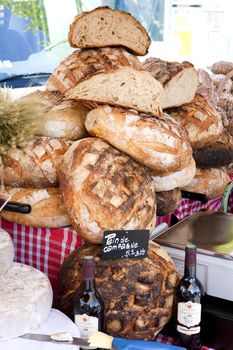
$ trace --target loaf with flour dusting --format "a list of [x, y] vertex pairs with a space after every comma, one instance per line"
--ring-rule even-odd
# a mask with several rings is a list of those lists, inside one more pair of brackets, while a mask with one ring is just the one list
[[175, 171], [184, 167], [189, 164], [192, 153], [191, 146], [184, 129], [178, 123], [168, 116], [157, 118], [144, 115], [118, 108], [113, 108], [109, 106], [101, 106], [88, 113], [85, 124], [88, 131], [91, 135], [102, 138], [140, 163], [154, 170], [159, 174], [166, 172]]
[[46, 89], [50, 91], [59, 91], [63, 93], [71, 88], [75, 87], [78, 82], [83, 79], [94, 73], [101, 71], [107, 71], [111, 69], [115, 69], [126, 66], [130, 66], [136, 69], [141, 69], [141, 64], [137, 57], [133, 55], [128, 52], [123, 48], [107, 48], [95, 49], [77, 50], [75, 51], [60, 63], [56, 69], [55, 69], [50, 77], [47, 82]]
[[56, 167], [60, 158], [68, 149], [72, 142], [64, 139], [54, 139], [46, 137], [39, 137], [34, 140], [28, 142], [23, 149], [9, 149], [6, 154], [2, 158], [3, 163], [2, 174], [4, 184], [14, 187], [30, 187], [41, 188], [53, 186], [58, 186], [58, 181]]
[[155, 224], [156, 201], [153, 182], [148, 173], [146, 168], [140, 165], [102, 140], [97, 138], [87, 138], [75, 142], [64, 155], [59, 167], [58, 172], [60, 187], [64, 200], [72, 225], [81, 236], [88, 241], [95, 243], [102, 243], [104, 231], [116, 229], [153, 229]]
[[28, 188], [14, 188], [6, 187], [4, 192], [11, 194], [11, 201], [19, 202], [31, 205], [31, 212], [28, 214], [24, 214], [2, 210], [0, 212], [0, 216], [5, 219], [16, 223], [28, 226], [37, 227], [43, 227], [50, 228], [61, 227], [70, 225], [70, 221], [65, 208], [63, 201], [62, 196], [58, 188], [46, 188], [42, 189]]

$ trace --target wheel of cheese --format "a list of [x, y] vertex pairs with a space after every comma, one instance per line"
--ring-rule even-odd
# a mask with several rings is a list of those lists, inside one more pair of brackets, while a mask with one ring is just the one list
[[12, 240], [10, 236], [7, 232], [0, 228], [0, 275], [1, 275], [8, 271], [10, 268], [13, 262], [14, 254], [14, 248]]
[[12, 267], [4, 274], [0, 276], [0, 340], [5, 340], [17, 337], [27, 333], [36, 328], [45, 321], [50, 311], [52, 304], [52, 289], [49, 280], [46, 275], [30, 266], [18, 263], [13, 263]]

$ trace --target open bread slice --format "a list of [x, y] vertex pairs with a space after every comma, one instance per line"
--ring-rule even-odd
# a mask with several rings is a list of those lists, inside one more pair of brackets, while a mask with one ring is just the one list
[[180, 106], [187, 103], [191, 102], [195, 95], [198, 85], [198, 75], [195, 69], [191, 63], [187, 62], [177, 63], [179, 62], [169, 62], [154, 58], [148, 58], [143, 64], [143, 69], [150, 72], [153, 76], [156, 79], [163, 85], [165, 92], [165, 98], [162, 107], [165, 108]]
[[99, 72], [81, 81], [73, 88], [66, 92], [66, 97], [69, 99], [73, 99], [91, 101], [118, 106], [129, 108], [142, 112], [159, 116], [161, 113], [161, 107], [164, 96], [164, 91], [162, 85], [155, 79], [152, 76], [149, 72], [138, 70], [128, 67], [118, 69], [105, 72]]
[[119, 10], [114, 10], [108, 7], [98, 7], [92, 11], [83, 13], [75, 17], [73, 22], [70, 27], [68, 38], [69, 42], [72, 47], [83, 48], [89, 48], [113, 46], [124, 46], [137, 55], [144, 55], [147, 53], [151, 40], [143, 26], [133, 17], [129, 13]]

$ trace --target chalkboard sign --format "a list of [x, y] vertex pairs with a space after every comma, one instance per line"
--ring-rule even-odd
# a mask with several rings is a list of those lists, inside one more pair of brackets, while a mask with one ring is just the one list
[[102, 254], [102, 259], [106, 260], [110, 259], [127, 258], [144, 258], [147, 256], [149, 237], [149, 230], [114, 230], [110, 231], [105, 231], [104, 234]]

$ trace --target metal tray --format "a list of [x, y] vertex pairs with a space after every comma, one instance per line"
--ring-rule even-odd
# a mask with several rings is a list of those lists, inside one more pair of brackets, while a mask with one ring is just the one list
[[153, 240], [160, 244], [176, 248], [183, 249], [189, 243], [196, 244], [198, 252], [208, 255], [217, 256], [226, 259], [233, 259], [233, 214], [203, 210], [202, 210], [193, 214], [187, 218], [179, 222], [162, 233]]

